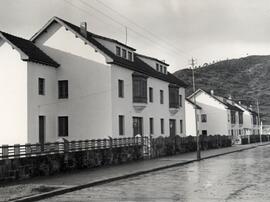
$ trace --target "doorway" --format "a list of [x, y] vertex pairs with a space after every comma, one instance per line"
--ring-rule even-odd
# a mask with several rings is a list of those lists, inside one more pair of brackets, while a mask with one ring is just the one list
[[45, 142], [45, 116], [39, 116], [39, 142], [40, 144], [44, 144]]
[[176, 120], [174, 119], [170, 119], [169, 122], [170, 131], [170, 135], [171, 137], [175, 137], [176, 135]]
[[133, 136], [136, 137], [134, 136], [139, 135], [143, 136], [143, 118], [141, 117], [133, 117]]

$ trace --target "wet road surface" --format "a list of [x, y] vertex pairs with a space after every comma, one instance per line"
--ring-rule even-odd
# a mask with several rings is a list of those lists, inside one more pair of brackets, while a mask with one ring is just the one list
[[222, 156], [185, 165], [147, 174], [94, 187], [88, 188], [47, 199], [43, 201], [47, 201], [128, 201], [193, 201], [197, 202], [206, 201], [212, 202], [219, 201], [227, 201], [236, 202], [249, 201], [251, 202], [270, 201], [270, 146], [264, 146], [253, 149]]

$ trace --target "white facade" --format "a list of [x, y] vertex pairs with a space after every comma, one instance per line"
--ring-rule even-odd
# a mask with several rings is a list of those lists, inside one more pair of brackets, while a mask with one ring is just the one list
[[0, 144], [11, 144], [18, 143], [27, 142], [27, 134], [26, 136], [28, 130], [27, 125], [27, 116], [26, 118], [27, 110], [27, 63], [22, 61], [20, 53], [12, 48], [11, 45], [6, 42], [2, 42], [0, 38], [0, 90], [1, 94], [0, 105], [0, 124], [1, 122], [0, 131]]
[[[195, 93], [188, 98], [192, 99], [193, 96], [196, 96], [196, 104], [198, 104], [202, 109], [201, 113], [200, 128], [202, 134], [213, 135], [226, 135], [233, 136], [239, 133], [239, 120], [238, 114], [236, 111], [235, 122], [234, 124], [232, 124], [231, 119], [231, 111], [226, 104], [218, 98], [214, 97], [214, 95], [209, 94], [204, 91], [200, 89]], [[201, 117], [206, 116], [206, 121], [203, 121]]]
[[[198, 121], [199, 134], [216, 135], [227, 135], [231, 136], [234, 142], [239, 142], [240, 136], [245, 135], [258, 134], [258, 124], [253, 124], [253, 118], [257, 118], [256, 113], [242, 105], [235, 102], [230, 99], [225, 98], [211, 94], [200, 89], [190, 96], [189, 99], [193, 100], [196, 96], [196, 104], [201, 108], [200, 113], [200, 121]], [[194, 113], [194, 109], [191, 104], [186, 102], [186, 126], [187, 134], [196, 135], [195, 130], [195, 118]], [[206, 116], [206, 121], [202, 121], [203, 116]], [[191, 128], [193, 123], [193, 129], [188, 129]], [[242, 113], [242, 118], [240, 117]], [[235, 114], [235, 116], [232, 115]], [[234, 118], [234, 120], [231, 119]]]
[[197, 119], [197, 126], [198, 134], [200, 134], [202, 133], [201, 128], [201, 115], [202, 113], [206, 114], [205, 113], [201, 108], [199, 110], [194, 104], [187, 100], [185, 100], [185, 106], [186, 124], [185, 122], [186, 128], [186, 136], [196, 136], [196, 120], [195, 111], [196, 109]]
[[[35, 38], [35, 44], [61, 65], [57, 68], [32, 62], [25, 62], [20, 59], [20, 54], [9, 45], [5, 43], [0, 47], [0, 79], [1, 85], [0, 90], [3, 94], [5, 99], [1, 99], [0, 104], [1, 117], [0, 121], [4, 124], [0, 128], [2, 134], [9, 134], [9, 138], [0, 135], [0, 144], [14, 144], [35, 143], [39, 142], [39, 116], [45, 116], [45, 143], [59, 140], [59, 132], [58, 117], [68, 116], [68, 136], [62, 137], [70, 141], [75, 140], [92, 139], [114, 137], [133, 137], [133, 117], [141, 117], [143, 121], [143, 128], [142, 135], [150, 135], [150, 118], [153, 118], [153, 137], [170, 135], [170, 119], [175, 121], [175, 134], [185, 136], [185, 91], [184, 87], [179, 87], [179, 94], [183, 99], [183, 105], [175, 109], [169, 109], [169, 82], [148, 75], [147, 82], [147, 92], [151, 86], [153, 90], [153, 102], [149, 102], [149, 91], [146, 104], [133, 102], [132, 74], [136, 71], [114, 64], [110, 64], [112, 58], [71, 29], [63, 26], [58, 23], [53, 23], [46, 28], [46, 32]], [[68, 99], [58, 99], [58, 84], [59, 80], [68, 80]], [[45, 95], [39, 95], [38, 89], [38, 78], [45, 79]], [[118, 80], [122, 80], [124, 84], [124, 98], [118, 96]], [[119, 136], [119, 116], [124, 116], [124, 135]], [[160, 90], [164, 91], [164, 103], [160, 105]], [[161, 123], [160, 119], [164, 119], [164, 132], [161, 134]], [[108, 48], [113, 49], [113, 42], [108, 42]], [[102, 45], [106, 46], [106, 40], [102, 40]]]

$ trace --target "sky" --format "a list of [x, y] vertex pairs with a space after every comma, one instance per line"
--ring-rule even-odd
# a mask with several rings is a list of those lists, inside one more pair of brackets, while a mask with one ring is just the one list
[[248, 55], [270, 55], [270, 0], [259, 0], [255, 1], [247, 0], [139, 0], [29, 0], [0, 0], [0, 30], [28, 39], [42, 27], [51, 17], [56, 16], [60, 17], [78, 25], [83, 21], [87, 22], [89, 31], [108, 37], [113, 38], [124, 43], [126, 42], [126, 32], [127, 34], [127, 45], [134, 47], [138, 53], [143, 54], [163, 60], [170, 64], [169, 71], [173, 72], [177, 70], [189, 67], [190, 63], [192, 57], [196, 59], [197, 65], [201, 65], [215, 61], [234, 58], [244, 57]]

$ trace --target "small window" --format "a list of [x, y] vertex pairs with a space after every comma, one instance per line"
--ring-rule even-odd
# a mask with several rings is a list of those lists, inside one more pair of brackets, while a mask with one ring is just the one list
[[150, 134], [153, 134], [154, 132], [154, 119], [152, 118], [149, 119], [150, 130]]
[[164, 74], [168, 73], [167, 72], [167, 68], [165, 66], [164, 68]]
[[132, 52], [128, 51], [128, 60], [132, 61]]
[[180, 120], [180, 132], [182, 135], [183, 131], [183, 120]]
[[159, 71], [159, 65], [160, 64], [156, 63], [156, 70]]
[[163, 72], [163, 67], [164, 66], [160, 65], [160, 72]]
[[122, 49], [122, 56], [123, 58], [127, 58], [127, 51], [124, 49]]
[[160, 104], [163, 104], [164, 102], [164, 95], [163, 90], [160, 90]]
[[118, 80], [118, 97], [123, 98], [124, 96], [124, 81], [122, 80]]
[[119, 135], [122, 136], [124, 135], [124, 116], [123, 115], [119, 115]]
[[179, 95], [179, 106], [182, 107], [182, 95]]
[[59, 99], [63, 99], [68, 98], [68, 80], [60, 80], [62, 81], [58, 81], [58, 91]]
[[58, 117], [58, 134], [60, 137], [64, 137], [68, 136], [68, 116], [60, 116], [62, 117]]
[[164, 119], [160, 119], [161, 123], [160, 121], [161, 127], [161, 134], [164, 134]]
[[149, 102], [153, 102], [153, 88], [151, 87], [149, 87]]
[[45, 79], [43, 78], [38, 78], [38, 91], [39, 95], [45, 95]]
[[121, 50], [119, 46], [116, 46], [116, 54], [117, 56], [121, 56]]
[[206, 114], [202, 114], [201, 117], [201, 122], [207, 122], [207, 115]]

